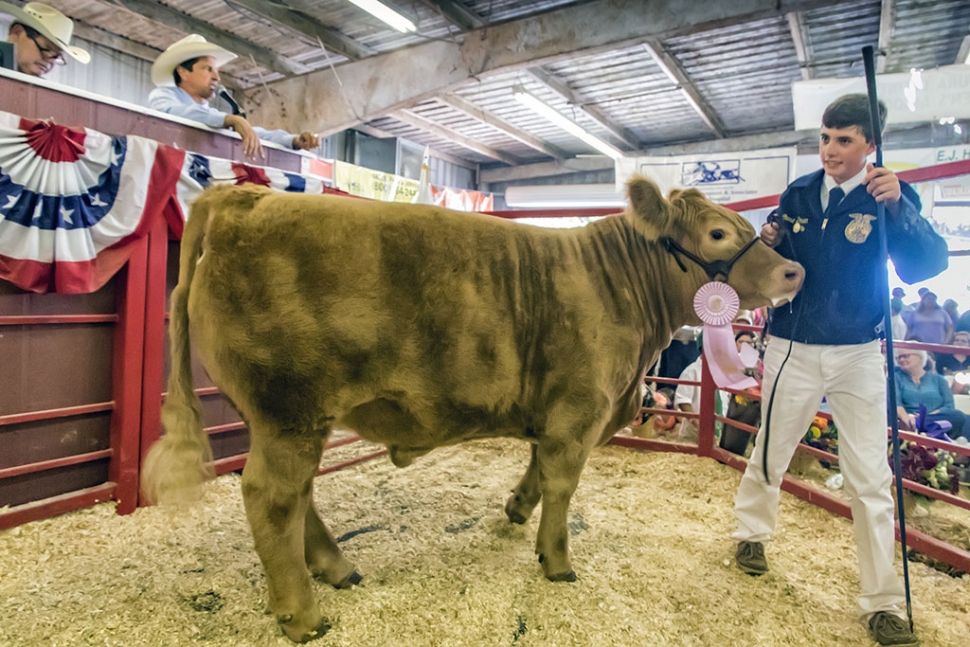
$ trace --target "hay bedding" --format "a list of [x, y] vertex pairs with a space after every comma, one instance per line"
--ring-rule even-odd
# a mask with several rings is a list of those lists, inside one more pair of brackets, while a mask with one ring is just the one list
[[[680, 454], [646, 454], [609, 446], [593, 453], [569, 513], [572, 554], [580, 580], [572, 585], [545, 581], [533, 552], [539, 510], [524, 527], [507, 523], [503, 502], [525, 468], [529, 451], [523, 443], [495, 440], [438, 450], [400, 471], [383, 458], [317, 479], [316, 498], [327, 523], [365, 576], [364, 585], [344, 592], [316, 584], [317, 600], [334, 627], [315, 644], [321, 647], [436, 646], [538, 647], [656, 645], [698, 646], [717, 645], [871, 645], [863, 626], [854, 618], [857, 572], [850, 524], [784, 494], [779, 533], [768, 549], [773, 571], [759, 579], [744, 575], [733, 566], [732, 501], [741, 474], [713, 461]], [[207, 485], [203, 505], [182, 512], [151, 507], [120, 518], [109, 503], [0, 533], [0, 645], [211, 646], [290, 645], [264, 610], [265, 582], [245, 521], [237, 475], [226, 475]], [[970, 575], [956, 580], [920, 564], [910, 566], [916, 624], [924, 646], [966, 646], [970, 632]], [[331, 451], [324, 459], [336, 460], [374, 449], [359, 444]]]

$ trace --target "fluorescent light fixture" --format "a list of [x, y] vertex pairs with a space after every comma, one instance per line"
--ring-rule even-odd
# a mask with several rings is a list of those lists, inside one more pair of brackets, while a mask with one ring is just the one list
[[537, 209], [541, 208], [554, 209], [617, 207], [620, 211], [626, 204], [626, 199], [622, 192], [618, 191], [615, 184], [583, 184], [579, 185], [510, 185], [505, 188], [505, 202], [511, 208]]
[[615, 160], [625, 157], [623, 152], [606, 142], [594, 136], [578, 125], [519, 86], [513, 88], [513, 96], [521, 103], [557, 126], [581, 140], [590, 146]]
[[413, 22], [377, 0], [348, 0], [353, 4], [394, 28], [402, 33], [407, 32], [413, 32], [417, 29]]

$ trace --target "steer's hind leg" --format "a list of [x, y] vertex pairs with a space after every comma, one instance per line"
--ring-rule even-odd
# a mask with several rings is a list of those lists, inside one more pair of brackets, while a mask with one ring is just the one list
[[343, 555], [332, 535], [320, 518], [313, 504], [311, 491], [311, 500], [307, 510], [304, 542], [306, 563], [313, 576], [321, 579], [337, 588], [348, 588], [360, 582], [362, 578], [357, 572], [353, 563]]
[[531, 457], [527, 470], [507, 501], [505, 507], [505, 512], [511, 522], [518, 524], [524, 524], [532, 514], [541, 497], [541, 492], [539, 484], [539, 470], [537, 462], [537, 446], [533, 444], [531, 448]]
[[280, 432], [274, 427], [251, 421], [251, 447], [242, 478], [243, 497], [257, 552], [265, 570], [269, 593], [269, 606], [287, 637], [297, 642], [304, 642], [322, 636], [330, 627], [320, 613], [313, 598], [310, 575], [305, 559], [305, 529], [311, 498], [312, 481], [317, 471], [322, 450], [322, 438], [315, 434], [304, 434], [291, 430]]
[[542, 502], [542, 508], [537, 538], [536, 549], [546, 577], [552, 581], [574, 581], [576, 577], [571, 565], [568, 548], [568, 510], [571, 497], [577, 487], [580, 475], [590, 450], [580, 439], [561, 439], [543, 435], [540, 439], [537, 449], [537, 459]]

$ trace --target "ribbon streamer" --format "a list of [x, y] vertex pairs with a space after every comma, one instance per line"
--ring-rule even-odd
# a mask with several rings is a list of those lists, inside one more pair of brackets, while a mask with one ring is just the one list
[[710, 282], [700, 287], [695, 295], [693, 303], [695, 312], [704, 324], [703, 341], [703, 354], [717, 387], [739, 390], [757, 386], [757, 381], [743, 373], [744, 369], [753, 365], [757, 360], [757, 352], [751, 347], [746, 348], [748, 358], [742, 358], [737, 349], [731, 324], [739, 310], [739, 297], [732, 287], [723, 282]]

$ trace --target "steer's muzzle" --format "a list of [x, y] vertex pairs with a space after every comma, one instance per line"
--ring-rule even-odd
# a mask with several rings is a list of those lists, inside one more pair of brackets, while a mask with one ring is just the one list
[[772, 307], [777, 306], [791, 301], [801, 288], [805, 277], [805, 270], [800, 264], [794, 261], [787, 261], [772, 270], [769, 275], [769, 283], [772, 287], [772, 293], [779, 296], [771, 297]]

